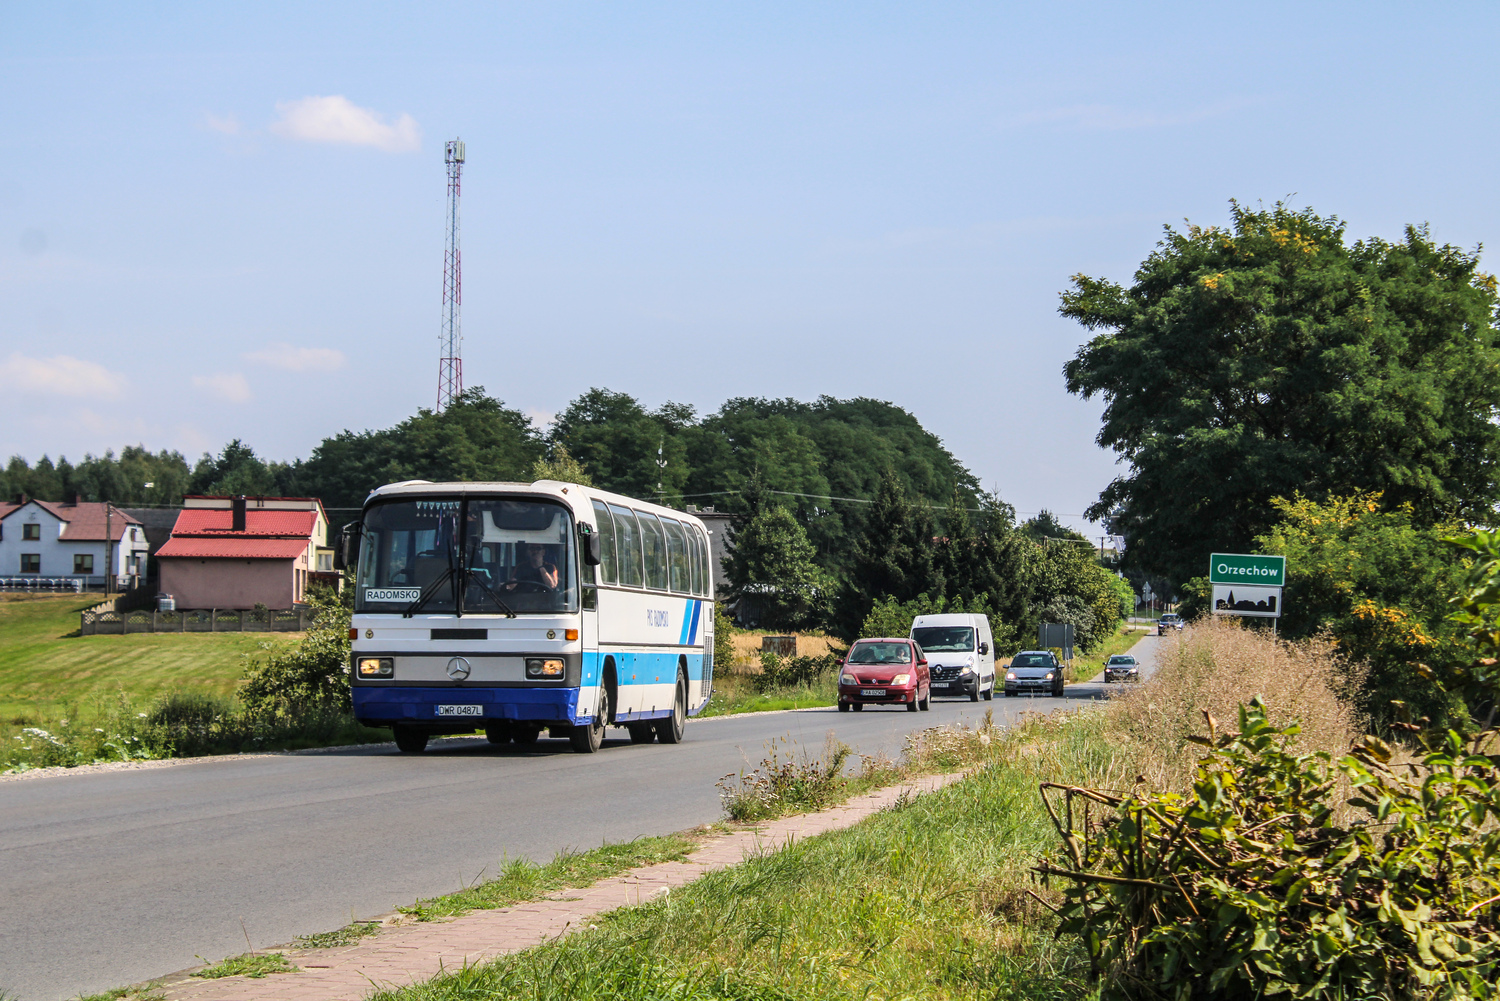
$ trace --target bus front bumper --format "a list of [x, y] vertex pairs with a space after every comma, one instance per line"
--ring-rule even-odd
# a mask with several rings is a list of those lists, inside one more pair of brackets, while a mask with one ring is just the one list
[[482, 728], [486, 720], [532, 721], [544, 724], [582, 724], [591, 721], [592, 716], [577, 716], [578, 689], [555, 689], [466, 687], [462, 688], [389, 687], [361, 684], [352, 688], [354, 715], [361, 724], [374, 727], [391, 726], [397, 723], [429, 723], [437, 725], [454, 725], [472, 721], [475, 728]]

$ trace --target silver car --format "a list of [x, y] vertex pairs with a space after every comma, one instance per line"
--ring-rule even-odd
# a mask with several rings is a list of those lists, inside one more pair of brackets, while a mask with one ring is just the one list
[[1051, 651], [1021, 651], [1015, 655], [1005, 673], [1004, 693], [1007, 697], [1026, 692], [1062, 697], [1065, 684], [1063, 666]]
[[1109, 683], [1117, 681], [1125, 681], [1134, 682], [1140, 680], [1139, 665], [1133, 656], [1127, 655], [1114, 655], [1109, 658], [1104, 667], [1104, 682]]

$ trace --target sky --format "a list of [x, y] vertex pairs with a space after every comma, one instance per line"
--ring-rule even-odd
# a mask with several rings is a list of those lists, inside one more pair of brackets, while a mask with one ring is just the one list
[[0, 456], [79, 458], [134, 443], [196, 456], [240, 437], [266, 459], [294, 460], [340, 429], [385, 428], [436, 402], [446, 185], [444, 140], [466, 140], [462, 219], [464, 381], [545, 422], [593, 385], [711, 412], [731, 397], [876, 397], [906, 408], [1024, 516], [1046, 508], [1087, 530], [1081, 514], [1122, 467], [1094, 442], [1103, 402], [1067, 395], [1060, 370], [1089, 334], [1057, 313], [1059, 295], [1078, 272], [1126, 283], [1170, 223], [1224, 224], [1230, 202], [1290, 202], [1347, 220], [1350, 237], [1399, 237], [1405, 224], [1428, 222], [1437, 241], [1471, 248], [1498, 234], [1496, 4], [932, 3], [35, 4], [0, 0]]

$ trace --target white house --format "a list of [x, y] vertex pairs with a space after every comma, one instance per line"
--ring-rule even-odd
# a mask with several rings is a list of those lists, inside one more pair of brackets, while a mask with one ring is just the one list
[[113, 505], [75, 500], [69, 504], [24, 499], [19, 503], [0, 503], [0, 578], [78, 578], [86, 586], [102, 586], [108, 573], [114, 573], [120, 586], [145, 573], [148, 544], [141, 522]]

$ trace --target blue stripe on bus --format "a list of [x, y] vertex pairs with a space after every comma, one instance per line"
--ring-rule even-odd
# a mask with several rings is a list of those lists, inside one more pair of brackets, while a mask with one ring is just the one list
[[694, 599], [692, 613], [691, 622], [688, 632], [687, 642], [691, 645], [697, 645], [698, 642], [697, 637], [698, 626], [703, 602]]

